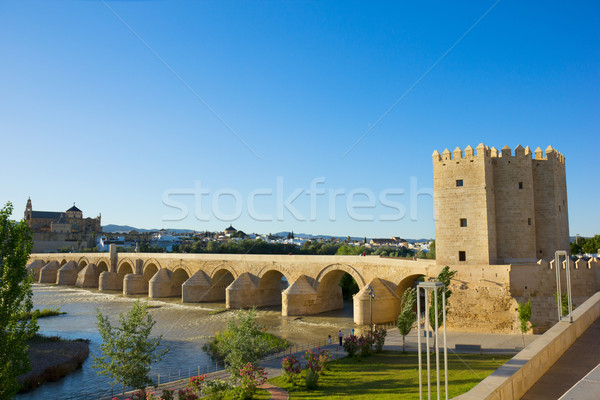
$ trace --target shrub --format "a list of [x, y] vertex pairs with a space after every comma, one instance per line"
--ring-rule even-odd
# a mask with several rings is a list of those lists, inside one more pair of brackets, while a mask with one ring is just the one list
[[187, 385], [186, 384], [186, 389], [188, 389], [192, 391], [199, 396], [201, 395], [203, 387], [204, 382], [207, 376], [206, 374], [205, 374], [197, 376], [191, 377]]
[[284, 374], [288, 382], [294, 383], [294, 380], [296, 376], [301, 373], [301, 368], [299, 360], [293, 355], [284, 358], [281, 363], [282, 365], [282, 369], [284, 370]]
[[184, 389], [180, 389], [178, 392], [178, 396], [179, 400], [198, 400], [199, 396], [195, 393], [193, 389], [186, 388]]
[[324, 370], [329, 370], [328, 364], [333, 358], [329, 350], [319, 348], [319, 362], [320, 369], [319, 371], [322, 375]]
[[168, 389], [164, 389], [161, 396], [162, 400], [174, 400], [174, 390]]
[[231, 389], [231, 385], [227, 381], [223, 380], [211, 380], [206, 382], [205, 383], [203, 393], [206, 399], [211, 400], [222, 400], [227, 392]]
[[344, 349], [348, 354], [350, 356], [354, 356], [358, 349], [358, 337], [354, 335], [350, 335], [346, 337], [345, 337], [343, 341], [343, 345]]
[[311, 390], [318, 386], [318, 382], [319, 374], [318, 372], [311, 369], [307, 369], [306, 371], [305, 378], [306, 389]]
[[358, 339], [357, 342], [359, 349], [360, 347], [361, 356], [367, 356], [371, 354], [372, 352], [372, 346], [374, 341], [371, 335], [369, 334], [366, 336], [361, 335]]
[[150, 399], [153, 399], [154, 392], [147, 392], [144, 390], [138, 390], [133, 393], [132, 398], [134, 400], [146, 400], [147, 398], [147, 393], [150, 397]]
[[387, 330], [382, 328], [381, 330], [377, 330], [377, 328], [373, 333], [373, 338], [375, 346], [375, 351], [378, 353], [382, 351], [387, 333]]
[[307, 363], [306, 365], [306, 369], [309, 370], [316, 371], [314, 372], [320, 373], [322, 366], [320, 360], [320, 353], [316, 352], [314, 352], [311, 350], [307, 350], [304, 355], [304, 357]]
[[238, 388], [239, 396], [242, 400], [252, 399], [256, 391], [256, 388], [264, 383], [267, 379], [267, 375], [263, 367], [257, 367], [251, 363], [247, 363], [244, 367], [240, 369], [239, 373], [240, 379], [240, 387]]

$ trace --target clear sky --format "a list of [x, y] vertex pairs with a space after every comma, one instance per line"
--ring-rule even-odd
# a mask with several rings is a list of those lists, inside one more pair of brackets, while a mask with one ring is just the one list
[[230, 224], [245, 231], [266, 233], [287, 230], [317, 234], [417, 238], [434, 236], [431, 152], [466, 145], [554, 147], [566, 156], [570, 234], [592, 235], [600, 232], [598, 166], [600, 114], [600, 3], [593, 1], [342, 2], [260, 1], [17, 1], [0, 1], [0, 121], [1, 147], [0, 203], [13, 202], [16, 217], [21, 218], [29, 195], [35, 210], [64, 211], [74, 203], [88, 216], [102, 215], [102, 223], [126, 224], [142, 228], [180, 228], [222, 230]]

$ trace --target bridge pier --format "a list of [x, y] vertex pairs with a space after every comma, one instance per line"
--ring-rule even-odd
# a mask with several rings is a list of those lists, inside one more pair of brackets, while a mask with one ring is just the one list
[[78, 269], [77, 268], [77, 263], [74, 261], [69, 261], [59, 269], [58, 268], [57, 274], [56, 285], [75, 285], [77, 278]]
[[247, 308], [263, 306], [257, 282], [257, 278], [246, 271], [233, 281], [226, 289], [226, 309], [239, 308]]
[[98, 289], [101, 291], [117, 291], [122, 290], [123, 286], [123, 282], [118, 276], [117, 272], [111, 272], [105, 271], [100, 274], [99, 279], [99, 284]]
[[156, 273], [155, 273], [148, 283], [148, 297], [153, 298], [160, 298], [173, 297], [172, 278], [172, 273], [169, 269], [162, 268]]
[[149, 285], [141, 274], [128, 274], [124, 276], [123, 285], [123, 295], [147, 294], [149, 290], [148, 287]]
[[86, 266], [77, 274], [77, 278], [75, 286], [79, 287], [94, 288], [98, 288], [99, 284], [99, 275], [96, 264], [91, 263]]
[[309, 278], [306, 275], [302, 275], [292, 283], [282, 294], [282, 315], [287, 316], [308, 315], [318, 313], [317, 308], [317, 292], [314, 288]]
[[[400, 300], [391, 287], [379, 278], [375, 278], [361, 289], [360, 291], [353, 296], [354, 316], [354, 323], [361, 325], [369, 325], [371, 320], [371, 302], [372, 301], [372, 320], [374, 324], [381, 324], [395, 321], [400, 312]], [[368, 286], [371, 286], [375, 294], [375, 298], [371, 300], [370, 298]]]
[[57, 272], [60, 267], [58, 261], [51, 261], [40, 269], [39, 283], [56, 283], [57, 276]]
[[199, 270], [182, 285], [182, 302], [192, 303], [214, 301], [209, 297], [211, 285], [210, 279], [203, 270]]
[[28, 265], [27, 269], [29, 273], [33, 273], [34, 277], [34, 282], [38, 282], [39, 281], [40, 271], [45, 265], [44, 261], [42, 260], [36, 260], [34, 261]]

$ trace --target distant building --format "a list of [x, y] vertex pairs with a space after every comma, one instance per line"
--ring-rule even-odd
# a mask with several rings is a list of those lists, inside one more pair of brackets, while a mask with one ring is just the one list
[[33, 252], [55, 252], [61, 250], [69, 250], [76, 251], [85, 248], [93, 248], [96, 244], [95, 236], [102, 232], [101, 221], [101, 216], [94, 218], [83, 218], [83, 212], [74, 205], [64, 212], [56, 211], [39, 211], [33, 210], [31, 199], [29, 198], [26, 205], [24, 216], [32, 232], [34, 241]]
[[64, 212], [50, 211], [36, 211], [32, 209], [32, 203], [30, 197], [27, 202], [24, 217], [33, 233], [39, 233], [55, 232], [60, 233], [81, 233], [102, 232], [101, 223], [101, 216], [94, 218], [83, 218], [83, 214], [81, 210], [74, 205]]
[[230, 226], [224, 230], [225, 235], [229, 237], [235, 234], [237, 231], [230, 223]]
[[406, 245], [406, 243], [403, 238], [396, 237], [392, 237], [390, 238], [374, 238], [369, 241], [369, 245], [373, 247], [386, 246], [395, 247], [399, 247], [402, 245]]

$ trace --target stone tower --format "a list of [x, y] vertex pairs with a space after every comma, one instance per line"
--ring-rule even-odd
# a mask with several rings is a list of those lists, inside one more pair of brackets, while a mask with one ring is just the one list
[[542, 150], [536, 149], [534, 159], [529, 148], [518, 145], [513, 152], [507, 145], [499, 151], [480, 144], [475, 150], [468, 145], [463, 152], [458, 146], [452, 153], [447, 149], [440, 155], [436, 150], [433, 154], [434, 186], [434, 200], [436, 220], [436, 256], [438, 264], [499, 264], [535, 262], [539, 259], [552, 259], [556, 250], [569, 250], [569, 241], [565, 165], [564, 156], [549, 146], [544, 157]]
[[26, 221], [30, 221], [31, 217], [32, 209], [32, 203], [30, 198], [28, 198], [24, 214], [24, 218]]

